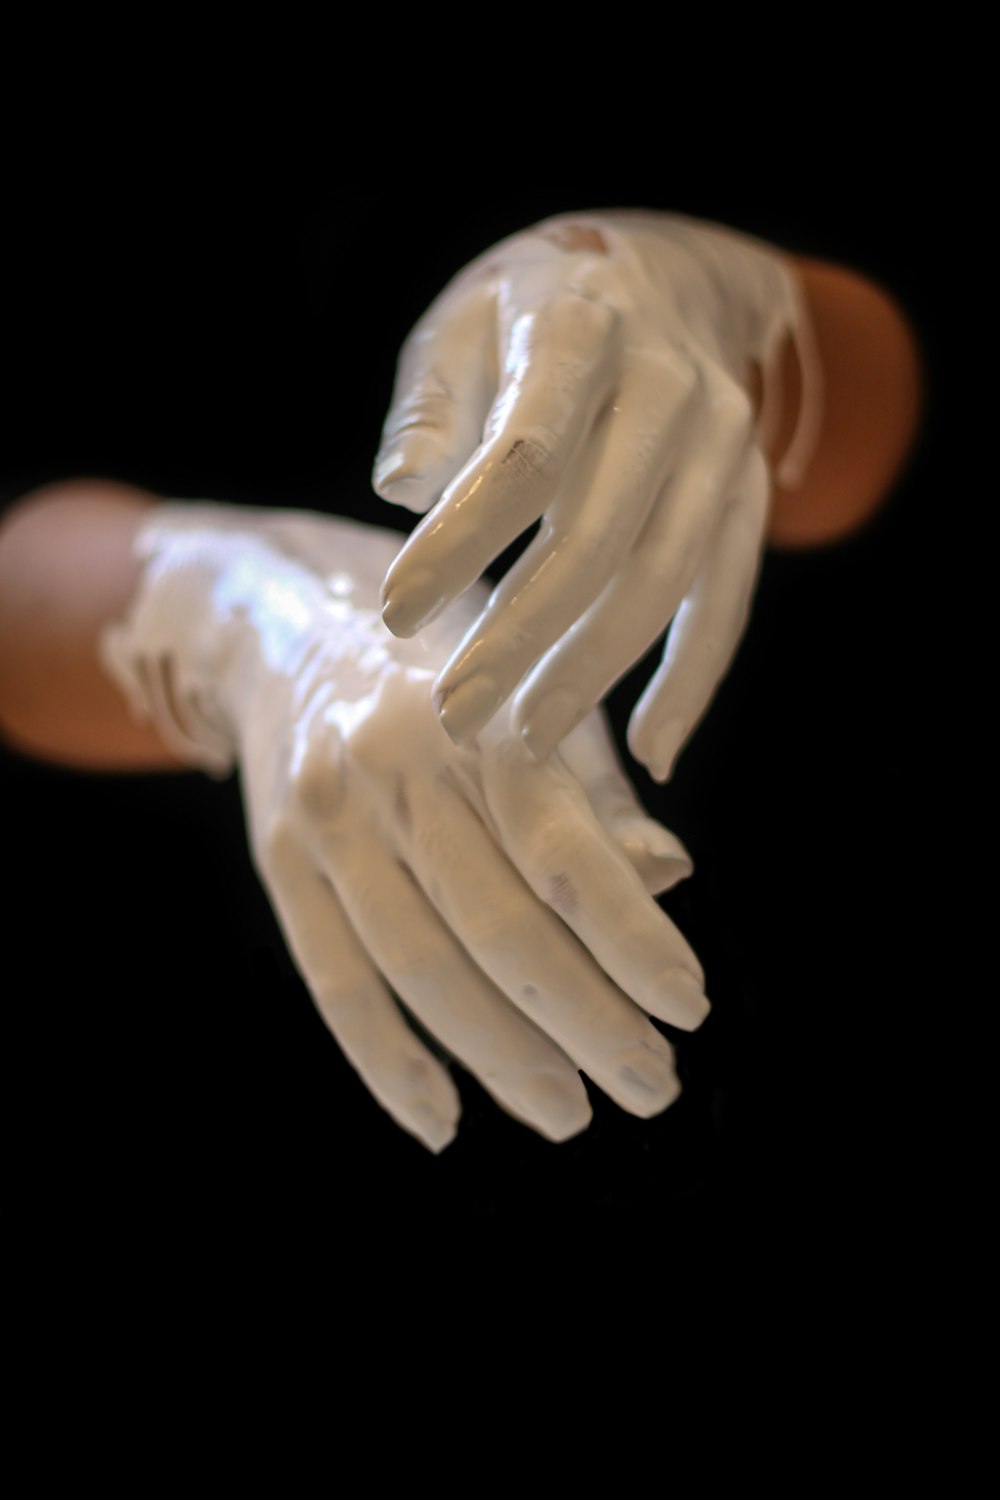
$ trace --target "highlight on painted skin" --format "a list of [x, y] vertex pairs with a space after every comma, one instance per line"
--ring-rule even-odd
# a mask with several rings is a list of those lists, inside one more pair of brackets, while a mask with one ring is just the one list
[[[552, 1141], [584, 1130], [591, 1112], [581, 1072], [628, 1113], [652, 1117], [678, 1096], [673, 1050], [653, 1021], [694, 1029], [708, 1010], [699, 960], [652, 898], [692, 869], [674, 835], [642, 812], [593, 704], [670, 624], [664, 658], [631, 718], [629, 747], [661, 780], [711, 697], [745, 621], [765, 532], [780, 545], [814, 545], [852, 534], [886, 496], [912, 445], [922, 406], [921, 358], [914, 334], [892, 296], [849, 269], [794, 259], [738, 234], [671, 215], [614, 212], [564, 216], [512, 237], [474, 262], [449, 285], [406, 342], [374, 480], [381, 495], [426, 514], [405, 546], [397, 534], [312, 514], [162, 501], [114, 480], [59, 481], [27, 497], [0, 526], [0, 732], [29, 754], [88, 769], [240, 771], [253, 856], [301, 973], [334, 1036], [377, 1102], [432, 1151], [454, 1139], [460, 1106], [449, 1062], [464, 1065], [505, 1111]], [[487, 563], [536, 521], [539, 533], [492, 596], [478, 580]], [[806, 505], [781, 490], [802, 474]]]
[[708, 1012], [699, 960], [653, 896], [690, 872], [690, 859], [675, 837], [645, 815], [619, 765], [600, 714], [590, 714], [547, 762], [537, 762], [500, 713], [472, 747], [456, 747], [444, 732], [432, 707], [431, 685], [484, 602], [477, 587], [414, 640], [395, 639], [380, 620], [379, 583], [401, 543], [398, 534], [303, 512], [264, 512], [204, 504], [168, 504], [153, 508], [136, 536], [142, 581], [125, 617], [103, 632], [104, 667], [180, 759], [220, 776], [239, 766], [254, 859], [302, 976], [333, 1035], [379, 1105], [434, 1152], [456, 1135], [460, 1104], [449, 1068], [406, 1022], [406, 1007], [447, 1056], [467, 1068], [505, 1111], [550, 1140], [563, 1141], [587, 1127], [592, 1112], [580, 1070], [624, 1110], [645, 1118], [664, 1110], [680, 1093], [672, 1048], [650, 1016], [691, 1031]]
[[[502, 241], [459, 273], [420, 320], [403, 347], [372, 483], [381, 497], [426, 514], [384, 576], [383, 619], [394, 635], [410, 638], [473, 585], [494, 559], [536, 521], [539, 531], [475, 617], [434, 681], [434, 701], [443, 726], [457, 744], [468, 745], [510, 699], [512, 726], [536, 758], [544, 759], [670, 627], [663, 658], [630, 717], [628, 747], [656, 779], [664, 780], [727, 669], [746, 622], [765, 538], [772, 478], [766, 457], [781, 414], [780, 355], [788, 339], [796, 352], [802, 392], [796, 429], [777, 474], [784, 485], [797, 483], [815, 446], [823, 412], [820, 371], [801, 287], [782, 253], [743, 234], [676, 215], [619, 211], [560, 215]], [[763, 374], [759, 411], [750, 384], [754, 370]]]

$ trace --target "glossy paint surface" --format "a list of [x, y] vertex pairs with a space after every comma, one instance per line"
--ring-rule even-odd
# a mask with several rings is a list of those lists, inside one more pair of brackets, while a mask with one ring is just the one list
[[680, 1092], [671, 1049], [649, 1015], [691, 1030], [708, 1014], [699, 960], [651, 896], [691, 870], [686, 854], [674, 836], [645, 817], [618, 765], [600, 718], [593, 714], [567, 741], [563, 752], [540, 764], [499, 715], [475, 747], [457, 748], [440, 726], [430, 695], [435, 676], [482, 599], [473, 592], [415, 640], [398, 641], [380, 619], [377, 586], [400, 542], [394, 533], [299, 512], [265, 513], [195, 503], [155, 509], [137, 540], [143, 579], [127, 618], [107, 632], [103, 646], [106, 668], [179, 754], [217, 776], [239, 767], [254, 859], [299, 967], [329, 1027], [379, 1103], [433, 1151], [454, 1137], [460, 1104], [447, 1066], [406, 1021], [409, 1010], [445, 1055], [465, 1064], [506, 1111], [554, 1141], [585, 1129], [591, 1112], [580, 1069], [624, 1109], [645, 1117], [666, 1108]]
[[[383, 618], [395, 635], [412, 637], [473, 584], [496, 557], [537, 521], [539, 531], [479, 612], [434, 682], [435, 706], [450, 737], [466, 745], [513, 695], [513, 726], [533, 754], [543, 759], [669, 627], [663, 660], [637, 704], [629, 727], [629, 748], [657, 779], [664, 780], [727, 668], [746, 622], [764, 542], [772, 478], [763, 454], [782, 414], [779, 360], [787, 339], [796, 350], [803, 389], [795, 434], [777, 473], [786, 487], [798, 483], [815, 443], [821, 412], [820, 377], [800, 288], [781, 253], [742, 234], [675, 215], [623, 212], [561, 215], [501, 242], [457, 275], [420, 321], [404, 346], [372, 481], [380, 496], [426, 514], [384, 577]], [[759, 411], [749, 392], [759, 371], [762, 390]]]

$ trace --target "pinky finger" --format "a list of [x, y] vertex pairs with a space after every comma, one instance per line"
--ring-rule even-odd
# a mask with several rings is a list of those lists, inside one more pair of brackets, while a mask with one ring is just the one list
[[279, 871], [268, 870], [267, 886], [295, 962], [327, 1027], [373, 1097], [401, 1127], [417, 1137], [428, 1149], [437, 1154], [454, 1139], [461, 1107], [457, 1090], [449, 1074], [412, 1031], [352, 929], [331, 886], [304, 858], [283, 854]]
[[681, 749], [704, 714], [731, 661], [745, 627], [756, 582], [766, 527], [770, 489], [769, 468], [755, 444], [736, 478], [733, 495], [705, 563], [677, 612], [668, 636], [662, 663], [648, 684], [631, 717], [627, 739], [632, 754], [647, 767], [653, 779], [667, 781]]
[[557, 754], [580, 783], [597, 818], [611, 838], [616, 842], [639, 875], [650, 895], [658, 896], [691, 874], [693, 869], [691, 857], [677, 836], [647, 814], [623, 770], [600, 710], [594, 710], [563, 739]]

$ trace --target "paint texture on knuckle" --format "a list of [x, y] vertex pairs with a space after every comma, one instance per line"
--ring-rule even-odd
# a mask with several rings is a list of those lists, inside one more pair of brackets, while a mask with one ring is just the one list
[[521, 482], [537, 483], [553, 477], [556, 466], [551, 449], [533, 437], [523, 436], [515, 439], [501, 459], [499, 467], [503, 478]]
[[576, 913], [580, 905], [580, 897], [577, 887], [568, 873], [561, 871], [549, 877], [547, 895], [548, 904], [560, 915], [568, 919]]

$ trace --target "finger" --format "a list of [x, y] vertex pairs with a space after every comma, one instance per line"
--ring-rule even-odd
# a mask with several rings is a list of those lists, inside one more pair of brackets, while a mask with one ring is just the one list
[[612, 981], [643, 1010], [687, 1031], [698, 1027], [711, 1009], [703, 991], [704, 975], [698, 959], [680, 932], [646, 891], [638, 875], [620, 849], [608, 839], [580, 787], [556, 757], [543, 764], [533, 763], [527, 751], [515, 743], [491, 762], [483, 789], [504, 850], [531, 890], [558, 914]]
[[[476, 965], [408, 872], [387, 850], [367, 847], [361, 867], [346, 866], [342, 856], [327, 862], [326, 871], [349, 919], [371, 959], [415, 1016], [478, 1080], [503, 1108], [551, 1140], [562, 1141], [586, 1128], [592, 1115], [586, 1090], [573, 1063], [552, 1040], [513, 1008]], [[442, 827], [442, 809], [437, 809], [431, 826]], [[439, 873], [432, 864], [429, 877], [432, 882]]]
[[495, 360], [493, 353], [495, 306], [488, 287], [480, 283], [451, 296], [446, 305], [436, 304], [411, 332], [401, 350], [391, 404], [385, 421], [373, 472], [372, 486], [383, 499], [421, 513], [432, 505], [481, 441], [484, 423], [496, 390]]
[[630, 750], [657, 781], [667, 780], [680, 749], [702, 717], [730, 663], [746, 625], [764, 543], [770, 491], [769, 471], [760, 450], [753, 446], [736, 486], [736, 495], [727, 512], [707, 560], [673, 622], [661, 664], [647, 686], [631, 717], [628, 734]]
[[387, 573], [382, 595], [384, 623], [397, 635], [411, 636], [481, 576], [488, 564], [541, 515], [555, 496], [565, 468], [608, 393], [613, 367], [615, 313], [610, 307], [569, 294], [522, 315], [513, 323], [500, 394], [488, 421], [485, 442], [447, 488], [438, 505], [415, 530]]
[[458, 1093], [448, 1073], [412, 1031], [361, 946], [328, 882], [303, 858], [286, 849], [280, 859], [270, 861], [265, 879], [292, 954], [320, 1013], [340, 1047], [372, 1095], [394, 1120], [436, 1154], [454, 1138], [461, 1109]]
[[435, 682], [435, 697], [445, 729], [458, 744], [469, 743], [535, 663], [587, 609], [629, 555], [664, 482], [676, 436], [675, 424], [691, 397], [698, 378], [690, 366], [648, 360], [631, 365], [611, 407], [607, 407], [534, 541], [494, 590], [487, 609], [464, 638]]
[[659, 638], [681, 604], [701, 566], [736, 471], [746, 453], [752, 419], [748, 399], [731, 384], [702, 369], [704, 404], [697, 424], [692, 426], [677, 473], [667, 482], [625, 564], [596, 601], [538, 663], [521, 686], [513, 703], [512, 723], [534, 755], [544, 760], [561, 740]]
[[647, 814], [622, 768], [602, 714], [596, 709], [569, 733], [559, 747], [559, 757], [570, 773], [580, 784], [598, 821], [624, 854], [638, 874], [650, 895], [659, 895], [693, 873], [693, 863], [687, 850], [675, 834]]
[[411, 856], [418, 878], [426, 879], [436, 905], [482, 971], [621, 1107], [644, 1118], [665, 1109], [680, 1093], [671, 1047], [640, 1010], [607, 976], [545, 901], [536, 896], [470, 807], [458, 794], [444, 789], [437, 800], [449, 802], [448, 816], [437, 826], [433, 843], [414, 850]]

